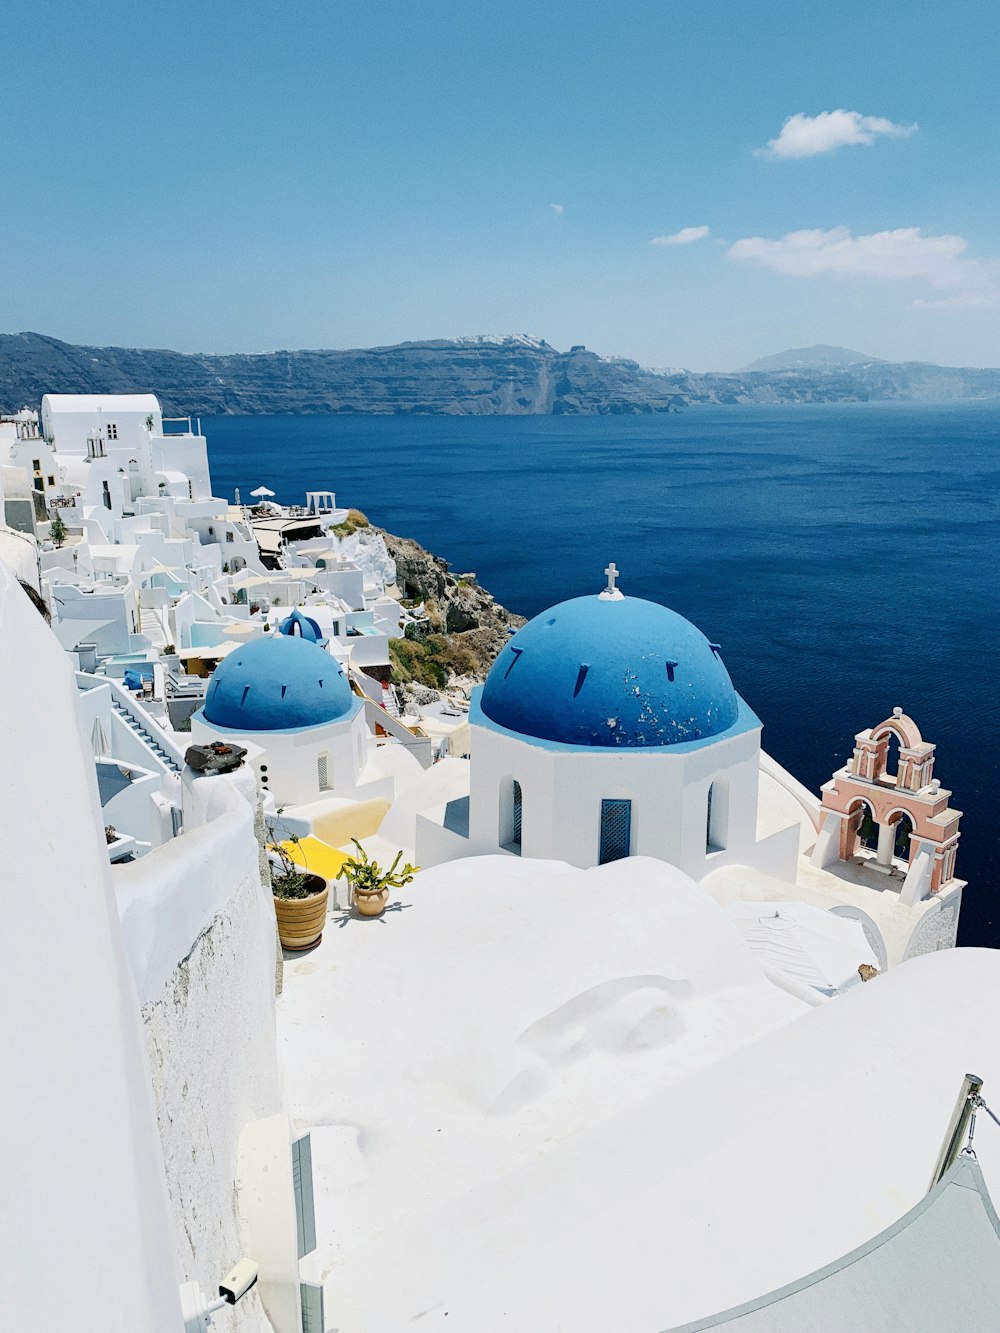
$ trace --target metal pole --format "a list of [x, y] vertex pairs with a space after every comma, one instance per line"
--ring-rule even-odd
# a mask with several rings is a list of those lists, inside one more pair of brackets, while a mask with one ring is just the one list
[[949, 1123], [948, 1129], [940, 1150], [929, 1188], [930, 1191], [938, 1184], [955, 1160], [959, 1152], [974, 1106], [974, 1100], [979, 1096], [983, 1083], [981, 1078], [972, 1074], [966, 1074]]

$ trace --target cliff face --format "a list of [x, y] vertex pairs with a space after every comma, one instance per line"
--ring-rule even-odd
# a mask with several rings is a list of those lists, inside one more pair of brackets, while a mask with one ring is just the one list
[[600, 357], [580, 346], [562, 354], [544, 341], [527, 337], [481, 338], [406, 343], [384, 348], [226, 355], [183, 354], [170, 351], [75, 346], [38, 334], [0, 335], [0, 412], [36, 405], [44, 393], [156, 392], [167, 415], [376, 413], [381, 414], [626, 414], [666, 412], [697, 403], [777, 403], [903, 399], [1000, 398], [1000, 370], [938, 367], [919, 363], [870, 362], [845, 368], [742, 372], [738, 374], [653, 373], [632, 361]]
[[476, 582], [474, 575], [455, 575], [445, 560], [429, 552], [414, 541], [377, 529], [396, 567], [396, 584], [402, 596], [424, 604], [428, 614], [428, 634], [390, 642], [394, 680], [400, 684], [412, 682], [438, 689], [444, 688], [451, 679], [482, 680], [508, 639], [508, 627], [520, 627], [525, 619], [507, 610]]

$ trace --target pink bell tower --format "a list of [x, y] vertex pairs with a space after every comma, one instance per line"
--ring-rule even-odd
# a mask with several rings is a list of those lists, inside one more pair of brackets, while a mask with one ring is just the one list
[[[815, 865], [830, 868], [838, 861], [859, 863], [886, 876], [904, 877], [900, 899], [911, 906], [931, 894], [962, 883], [954, 878], [961, 812], [949, 807], [950, 794], [933, 775], [935, 746], [924, 741], [916, 724], [897, 707], [890, 717], [876, 727], [856, 734], [853, 758], [822, 787], [819, 836], [811, 857]], [[897, 772], [888, 772], [891, 740], [899, 743]]]

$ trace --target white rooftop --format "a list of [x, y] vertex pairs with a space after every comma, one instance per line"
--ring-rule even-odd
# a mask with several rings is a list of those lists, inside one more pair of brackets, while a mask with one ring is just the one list
[[[462, 860], [421, 873], [379, 920], [363, 921], [334, 913], [318, 950], [287, 962], [278, 1025], [296, 1126], [312, 1130], [320, 1251], [308, 1261], [326, 1286], [326, 1310], [342, 1333], [388, 1333], [418, 1322], [422, 1329], [658, 1330], [706, 1316], [769, 1292], [844, 1255], [893, 1223], [922, 1197], [963, 1073], [978, 1071], [1000, 1099], [1000, 1034], [987, 1019], [1000, 1001], [1000, 958], [988, 951], [949, 951], [913, 961], [819, 1008], [809, 1008], [770, 984], [720, 909], [679, 871], [642, 857], [583, 872], [558, 863], [491, 857]], [[1000, 1130], [976, 1137], [988, 1182], [1000, 1180]]]
[[157, 414], [160, 410], [160, 404], [155, 394], [46, 394], [43, 398], [43, 405], [47, 406], [48, 412], [81, 413], [102, 411], [103, 412]]

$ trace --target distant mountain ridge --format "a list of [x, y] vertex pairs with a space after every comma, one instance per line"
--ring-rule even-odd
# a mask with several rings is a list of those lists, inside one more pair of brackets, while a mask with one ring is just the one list
[[830, 402], [965, 399], [1000, 399], [1000, 370], [885, 362], [843, 349], [818, 346], [768, 357], [737, 373], [654, 372], [629, 359], [598, 356], [579, 344], [562, 353], [540, 338], [522, 335], [419, 341], [369, 349], [284, 351], [255, 354], [185, 354], [168, 350], [78, 346], [36, 333], [0, 334], [0, 413], [37, 405], [43, 393], [157, 393], [166, 415], [291, 414], [586, 415], [664, 413], [699, 404]]
[[838, 370], [865, 364], [886, 364], [881, 359], [840, 347], [822, 344], [817, 344], [810, 347], [790, 350], [759, 359], [742, 368], [740, 373], [824, 370]]

